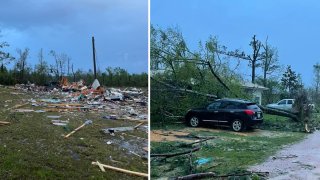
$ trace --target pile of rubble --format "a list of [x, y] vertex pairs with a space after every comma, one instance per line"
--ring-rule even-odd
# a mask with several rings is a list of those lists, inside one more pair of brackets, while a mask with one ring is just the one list
[[[42, 107], [42, 109], [36, 112], [61, 112], [84, 111], [91, 111], [108, 112], [102, 117], [108, 119], [118, 119], [139, 120], [143, 120], [147, 121], [147, 105], [148, 99], [147, 94], [140, 89], [134, 88], [128, 88], [122, 89], [110, 88], [106, 89], [100, 85], [99, 81], [95, 80], [90, 87], [86, 86], [83, 80], [78, 81], [80, 82], [69, 83], [65, 77], [61, 79], [60, 86], [52, 88], [45, 86], [37, 86], [33, 84], [17, 84], [14, 88], [23, 92], [36, 92], [34, 95], [40, 99], [29, 99], [29, 103], [36, 107]], [[16, 112], [33, 112], [33, 109], [18, 109], [15, 107]], [[40, 98], [43, 97], [47, 97], [49, 96], [52, 98]]]
[[[136, 136], [137, 131], [148, 133], [148, 93], [139, 88], [106, 88], [100, 85], [97, 79], [89, 86], [82, 80], [75, 82], [69, 83], [67, 78], [62, 78], [59, 83], [50, 83], [45, 86], [39, 86], [30, 83], [26, 84], [17, 84], [12, 88], [17, 91], [11, 91], [10, 94], [18, 96], [25, 94], [29, 94], [33, 98], [24, 99], [18, 104], [12, 104], [12, 100], [6, 100], [4, 107], [13, 113], [48, 113], [45, 117], [49, 120], [52, 125], [65, 127], [63, 129], [68, 129], [70, 120], [68, 117], [80, 117], [84, 113], [91, 112], [98, 120], [109, 121], [112, 125], [112, 121], [123, 120], [128, 120], [132, 122], [137, 122], [133, 125], [129, 126], [124, 122], [122, 127], [102, 127], [96, 132], [105, 134], [106, 138], [103, 142], [110, 146], [116, 146], [130, 154], [137, 156], [143, 159], [148, 159], [148, 139], [143, 137]], [[82, 119], [83, 124], [79, 124], [77, 128], [68, 130], [68, 134], [63, 136], [65, 139], [89, 125], [94, 124], [95, 120]], [[2, 121], [0, 125], [9, 125], [9, 122]], [[55, 112], [53, 114], [48, 112]]]

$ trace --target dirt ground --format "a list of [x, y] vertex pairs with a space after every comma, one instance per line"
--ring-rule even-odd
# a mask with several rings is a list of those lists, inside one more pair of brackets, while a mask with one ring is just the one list
[[255, 171], [266, 171], [270, 172], [270, 179], [297, 179], [301, 180], [310, 179], [320, 179], [320, 136], [320, 132], [317, 131], [312, 134], [310, 134], [307, 138], [300, 142], [296, 144], [288, 146], [279, 152], [275, 155], [268, 158], [268, 160], [261, 164], [250, 167], [249, 169]]

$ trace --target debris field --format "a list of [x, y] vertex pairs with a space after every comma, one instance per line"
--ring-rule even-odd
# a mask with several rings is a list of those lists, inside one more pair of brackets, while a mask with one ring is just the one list
[[18, 84], [14, 86], [0, 86], [1, 117], [0, 124], [0, 154], [0, 176], [6, 178], [89, 178], [106, 179], [114, 176], [133, 179], [146, 178], [148, 173], [148, 103], [147, 90], [132, 88], [103, 88], [97, 79], [89, 87], [82, 81], [70, 83], [63, 77], [59, 86], [38, 86], [34, 84]]

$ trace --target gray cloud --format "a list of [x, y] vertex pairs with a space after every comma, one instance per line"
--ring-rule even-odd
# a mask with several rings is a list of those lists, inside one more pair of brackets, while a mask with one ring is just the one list
[[[41, 48], [48, 51], [52, 49], [69, 54], [79, 67], [87, 69], [87, 61], [91, 59], [91, 36], [94, 35], [96, 39], [99, 63], [104, 67], [109, 66], [127, 66], [129, 71], [136, 72], [147, 71], [147, 6], [147, 0], [67, 0], [44, 0], [40, 1], [32, 0], [10, 0], [2, 3], [0, 9], [0, 30], [3, 30], [4, 39], [10, 43], [12, 49], [28, 47], [31, 49], [31, 59], [35, 59], [37, 51]], [[128, 54], [126, 59], [124, 54]]]

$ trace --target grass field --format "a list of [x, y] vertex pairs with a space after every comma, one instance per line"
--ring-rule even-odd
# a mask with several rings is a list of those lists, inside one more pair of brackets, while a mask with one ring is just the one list
[[[130, 126], [136, 126], [137, 122], [121, 120], [110, 120], [102, 119], [102, 115], [107, 115], [95, 112], [53, 112], [37, 113], [33, 112], [25, 113], [14, 113], [7, 109], [17, 104], [23, 104], [25, 100], [32, 98], [41, 98], [34, 93], [30, 93], [14, 95], [10, 94], [12, 92], [18, 92], [11, 89], [2, 87], [0, 90], [0, 113], [1, 121], [10, 121], [11, 125], [0, 126], [0, 175], [1, 179], [113, 179], [116, 177], [119, 179], [143, 179], [135, 176], [131, 176], [121, 173], [109, 170], [104, 173], [99, 170], [98, 166], [91, 165], [91, 161], [98, 161], [105, 164], [134, 171], [148, 173], [148, 167], [147, 160], [131, 153], [130, 150], [135, 151], [135, 148], [143, 148], [147, 143], [148, 134], [144, 131], [138, 130], [130, 131], [123, 133], [118, 133], [114, 136], [104, 134], [99, 131], [103, 128]], [[51, 124], [48, 115], [62, 115], [61, 120], [65, 120], [69, 119], [70, 123], [67, 127], [55, 126]], [[82, 124], [87, 118], [93, 121], [92, 125], [83, 128], [74, 134], [68, 139], [64, 139], [63, 136]], [[32, 107], [28, 105], [22, 108], [41, 109], [41, 107]], [[113, 143], [108, 145], [106, 141], [110, 141]], [[6, 102], [6, 100], [12, 100], [12, 102]], [[50, 99], [50, 95], [45, 97]]]

